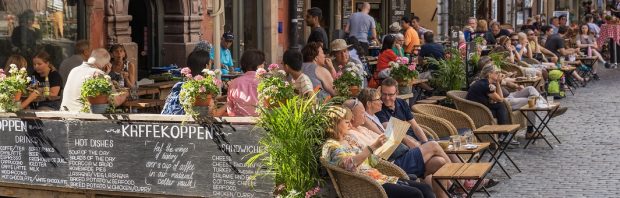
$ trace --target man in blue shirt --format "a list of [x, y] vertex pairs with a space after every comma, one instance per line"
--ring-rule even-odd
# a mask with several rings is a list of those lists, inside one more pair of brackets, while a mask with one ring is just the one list
[[381, 82], [381, 99], [383, 103], [382, 110], [375, 114], [379, 119], [380, 122], [386, 127], [391, 117], [399, 118], [398, 119], [409, 122], [411, 126], [407, 132], [407, 135], [414, 137], [422, 144], [426, 143], [428, 139], [420, 126], [416, 122], [408, 104], [402, 99], [396, 97], [398, 93], [398, 88], [397, 90], [398, 82], [391, 78], [387, 78]]
[[[220, 60], [221, 64], [221, 68], [230, 71], [230, 67], [234, 66], [233, 65], [233, 62], [231, 53], [230, 48], [232, 44], [234, 39], [234, 35], [233, 34], [229, 32], [225, 32], [222, 37], [221, 40]], [[214, 56], [215, 52], [214, 53], [214, 48], [211, 48], [210, 57], [213, 61], [214, 60]]]

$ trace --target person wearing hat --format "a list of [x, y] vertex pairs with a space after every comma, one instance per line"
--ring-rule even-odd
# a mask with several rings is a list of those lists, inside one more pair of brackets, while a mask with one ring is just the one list
[[[357, 65], [363, 65], [360, 60], [352, 59], [349, 54], [348, 49], [351, 45], [347, 45], [346, 41], [342, 39], [337, 39], [333, 41], [332, 41], [330, 45], [331, 50], [332, 49], [331, 53], [334, 58], [334, 62], [333, 60], [334, 65], [343, 66], [344, 66], [350, 62], [351, 62]], [[359, 71], [358, 69], [358, 75], [361, 76], [365, 76], [365, 71], [361, 67]], [[362, 87], [366, 87], [367, 83], [364, 78], [362, 81]]]
[[327, 46], [329, 42], [326, 31], [320, 26], [320, 21], [322, 18], [322, 11], [320, 8], [316, 7], [311, 7], [313, 8], [308, 9], [305, 16], [306, 24], [306, 25], [311, 27], [311, 32], [307, 41], [307, 43], [313, 42], [322, 43], [323, 45], [323, 49], [325, 52], [329, 52], [329, 47]]
[[[221, 40], [220, 60], [221, 64], [221, 69], [227, 70], [222, 73], [227, 73], [233, 65], [233, 62], [231, 53], [230, 48], [234, 40], [234, 36], [233, 34], [229, 32], [225, 32], [222, 37]], [[211, 48], [210, 56], [211, 60], [214, 60], [214, 56], [215, 52], [214, 53], [214, 48]]]

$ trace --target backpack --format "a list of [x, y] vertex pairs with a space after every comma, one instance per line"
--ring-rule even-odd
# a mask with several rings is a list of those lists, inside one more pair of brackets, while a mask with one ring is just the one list
[[548, 95], [552, 96], [556, 99], [560, 99], [565, 97], [564, 84], [562, 80], [563, 74], [563, 72], [559, 70], [553, 70], [549, 72], [549, 84], [547, 85], [547, 89]]

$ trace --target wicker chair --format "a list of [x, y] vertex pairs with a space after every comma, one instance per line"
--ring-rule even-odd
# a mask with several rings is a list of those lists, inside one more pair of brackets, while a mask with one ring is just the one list
[[502, 69], [507, 72], [511, 72], [515, 73], [516, 78], [517, 77], [524, 76], [524, 71], [522, 67], [511, 63], [505, 62], [503, 62], [504, 65]]
[[533, 64], [541, 64], [541, 62], [535, 59], [526, 57], [522, 57], [521, 61], [528, 64], [532, 65]]
[[418, 124], [423, 125], [428, 127], [440, 138], [444, 137], [448, 137], [452, 135], [458, 135], [457, 130], [449, 121], [439, 117], [431, 116], [433, 115], [421, 114], [415, 114], [415, 119]]
[[476, 129], [474, 122], [468, 115], [462, 112], [455, 109], [450, 108], [438, 105], [426, 104], [417, 104], [412, 106], [412, 108], [415, 113], [422, 114], [433, 115], [431, 116], [439, 117], [445, 119], [451, 123], [457, 130], [460, 129], [467, 128], [472, 130]]
[[[454, 90], [447, 93], [448, 98], [453, 100], [458, 110], [463, 112], [469, 116], [474, 122], [476, 128], [486, 125], [493, 125], [497, 124], [497, 123], [490, 110], [485, 106], [479, 103], [471, 101], [465, 99], [467, 92], [465, 91], [458, 91]], [[509, 113], [509, 119], [511, 120], [511, 124], [520, 124], [522, 128], [526, 126], [524, 122], [526, 120], [519, 111], [513, 111], [510, 105], [503, 101]]]
[[[321, 165], [326, 168], [336, 191], [339, 197], [344, 198], [350, 197], [354, 198], [361, 197], [366, 197], [371, 198], [380, 197], [387, 198], [387, 194], [381, 185], [373, 179], [368, 176], [352, 172], [347, 171], [337, 166], [331, 165], [324, 158], [320, 158]], [[396, 176], [402, 179], [409, 179], [406, 173], [401, 169], [395, 165], [384, 160], [379, 160], [378, 165], [374, 167], [382, 173], [389, 176]]]
[[437, 139], [439, 139], [438, 135], [429, 127], [419, 124], [419, 125], [423, 130], [427, 136], [428, 137], [429, 137], [436, 140]]

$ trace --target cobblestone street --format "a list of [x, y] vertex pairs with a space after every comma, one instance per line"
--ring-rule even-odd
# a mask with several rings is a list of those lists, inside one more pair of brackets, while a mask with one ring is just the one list
[[[509, 149], [509, 154], [523, 172], [519, 174], [515, 168], [507, 164], [503, 156], [501, 160], [513, 178], [509, 180], [497, 166], [492, 171], [492, 178], [499, 179], [501, 183], [490, 189], [492, 197], [620, 197], [620, 190], [618, 186], [620, 182], [620, 167], [618, 167], [620, 160], [618, 151], [620, 147], [620, 92], [617, 86], [620, 75], [620, 70], [606, 70], [601, 65], [599, 73], [601, 80], [591, 82], [584, 88], [577, 88], [574, 96], [567, 92], [568, 97], [557, 101], [561, 102], [561, 105], [569, 108], [567, 113], [551, 120], [550, 126], [563, 144], [558, 144], [548, 132], [544, 133], [554, 147], [554, 149], [549, 148], [542, 140], [526, 149], [522, 148], [525, 143], [524, 133], [522, 130], [517, 137], [521, 143], [521, 148]], [[477, 193], [475, 197], [485, 197], [485, 193]]]

